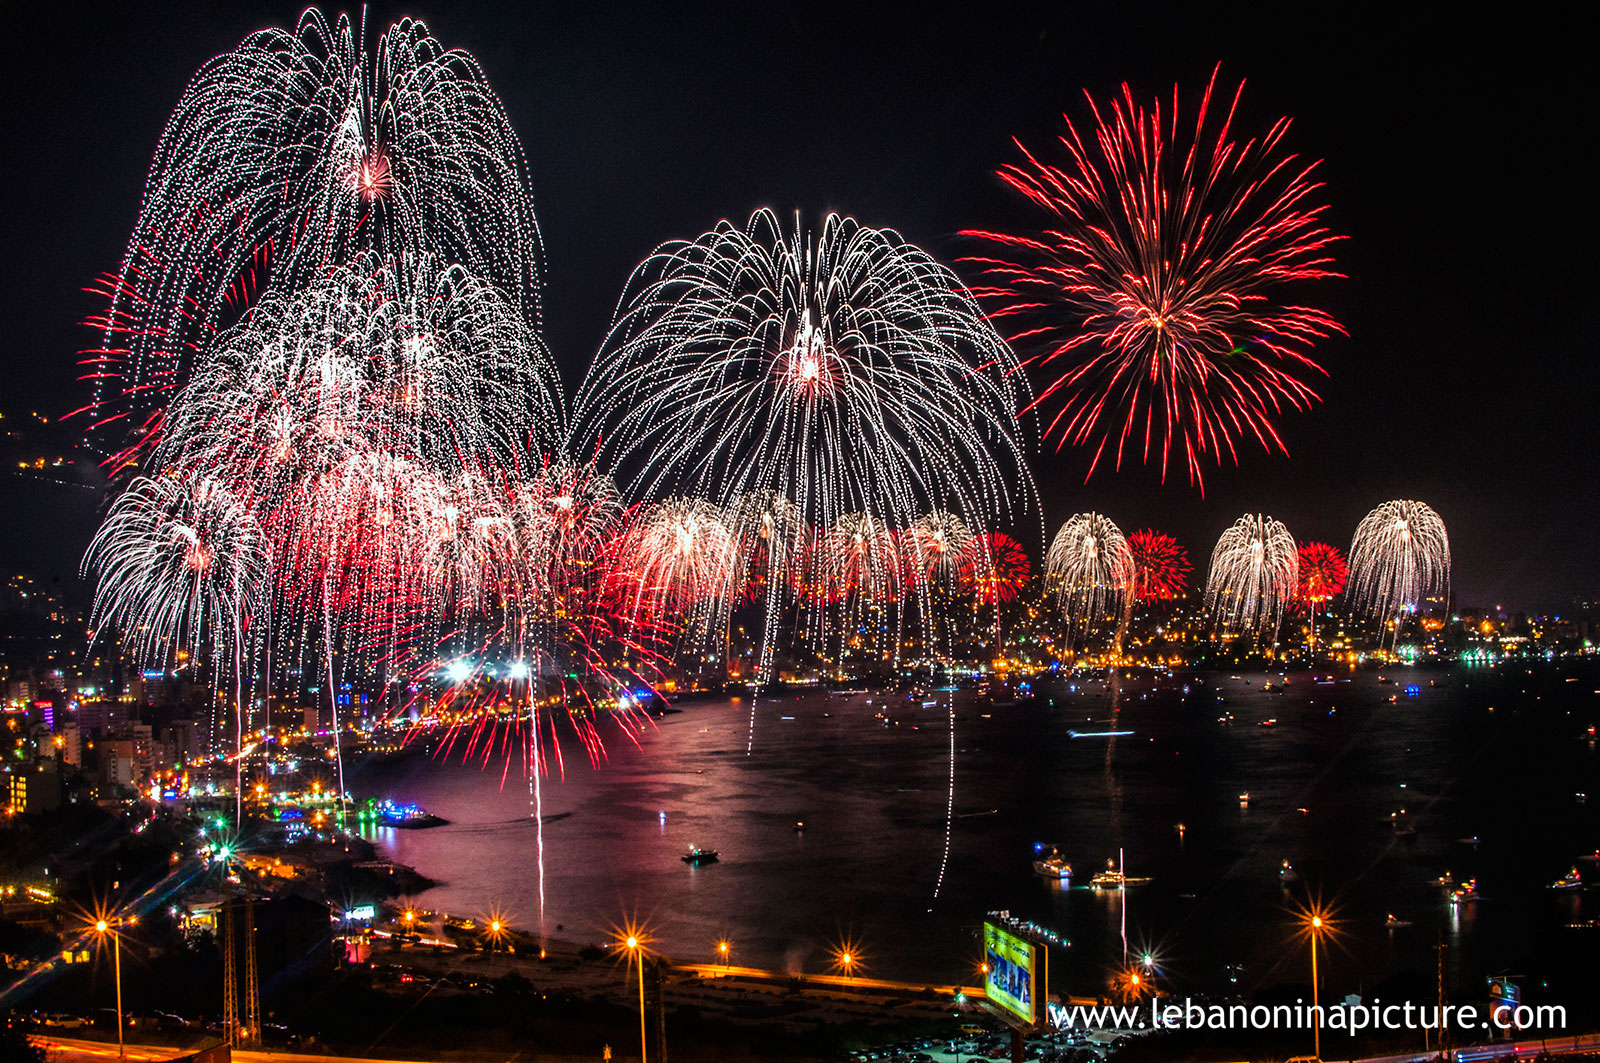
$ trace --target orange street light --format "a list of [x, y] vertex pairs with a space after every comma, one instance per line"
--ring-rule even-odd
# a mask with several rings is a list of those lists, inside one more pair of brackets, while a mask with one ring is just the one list
[[1336, 937], [1338, 932], [1330, 909], [1314, 899], [1307, 908], [1298, 910], [1300, 933], [1309, 939], [1312, 971], [1313, 1015], [1317, 1018], [1313, 1025], [1314, 1041], [1314, 1054], [1320, 1059], [1320, 986], [1318, 956], [1318, 946], [1324, 935]]
[[120, 936], [116, 928], [137, 924], [137, 915], [118, 918], [99, 917], [92, 926], [92, 931], [102, 938], [109, 933], [113, 942], [114, 956], [114, 968], [118, 1041], [118, 1058], [125, 1058], [124, 1027], [120, 971]]
[[630, 967], [637, 960], [639, 975], [639, 1003], [640, 1027], [641, 1063], [646, 1063], [646, 1018], [644, 992], [645, 937], [642, 929], [631, 925], [619, 933], [618, 943], [627, 953]]

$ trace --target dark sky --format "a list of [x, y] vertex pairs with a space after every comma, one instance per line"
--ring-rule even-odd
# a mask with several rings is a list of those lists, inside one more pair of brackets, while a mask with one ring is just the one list
[[[1098, 508], [1129, 529], [1151, 525], [1179, 535], [1202, 570], [1214, 538], [1243, 511], [1268, 511], [1299, 537], [1344, 546], [1370, 506], [1396, 496], [1429, 500], [1450, 525], [1459, 602], [1532, 606], [1600, 595], [1596, 358], [1595, 66], [1588, 27], [1528, 4], [1498, 9], [1495, 21], [1472, 21], [1459, 6], [1443, 21], [1388, 4], [1380, 20], [1322, 4], [1294, 13], [1207, 12], [1202, 4], [966, 5], [947, 15], [795, 4], [744, 4], [731, 11], [680, 4], [476, 4], [423, 0], [369, 8], [369, 28], [415, 14], [446, 44], [474, 52], [505, 103], [528, 156], [546, 249], [548, 338], [571, 378], [582, 372], [631, 268], [662, 240], [691, 236], [760, 207], [851, 213], [867, 224], [895, 228], [948, 263], [972, 247], [955, 235], [964, 228], [1027, 228], [1038, 220], [993, 178], [994, 167], [1015, 157], [1010, 136], [1043, 145], [1086, 88], [1102, 99], [1128, 80], [1142, 100], [1178, 82], [1195, 93], [1218, 60], [1226, 80], [1246, 78], [1245, 123], [1294, 116], [1290, 148], [1323, 163], [1345, 280], [1326, 283], [1320, 297], [1351, 334], [1321, 344], [1323, 405], [1280, 422], [1291, 458], [1245, 450], [1238, 467], [1208, 472], [1204, 498], [1179, 471], [1164, 485], [1147, 469], [1083, 479], [1085, 455], [1045, 450], [1035, 462], [1050, 530], [1074, 510]], [[47, 4], [12, 6], [0, 52], [3, 229], [0, 280], [7, 320], [1, 410], [64, 413], [85, 401], [74, 361], [92, 336], [76, 323], [96, 304], [79, 289], [119, 260], [162, 123], [195, 67], [258, 27], [294, 24], [294, 4]], [[90, 532], [81, 498], [54, 515], [34, 491], [25, 502], [69, 570]], [[16, 509], [13, 486], [0, 485], [0, 504]]]

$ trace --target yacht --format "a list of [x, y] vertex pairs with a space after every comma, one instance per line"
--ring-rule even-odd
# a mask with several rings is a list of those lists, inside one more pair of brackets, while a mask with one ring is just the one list
[[1453, 888], [1455, 884], [1452, 872], [1447, 870], [1443, 875], [1430, 880], [1430, 885], [1436, 887], [1449, 888]]
[[1047, 856], [1034, 860], [1032, 864], [1035, 873], [1046, 878], [1064, 881], [1069, 880], [1072, 875], [1071, 865], [1060, 855], [1057, 849], [1052, 848]]
[[1479, 897], [1475, 878], [1464, 881], [1452, 891], [1451, 900], [1452, 904], [1461, 904], [1474, 901]]
[[1122, 871], [1116, 868], [1114, 862], [1107, 860], [1107, 870], [1096, 873], [1091, 879], [1090, 886], [1099, 889], [1122, 889], [1125, 885], [1125, 879]]
[[1549, 888], [1559, 890], [1571, 890], [1581, 888], [1583, 884], [1580, 871], [1574, 866], [1566, 875], [1551, 884]]

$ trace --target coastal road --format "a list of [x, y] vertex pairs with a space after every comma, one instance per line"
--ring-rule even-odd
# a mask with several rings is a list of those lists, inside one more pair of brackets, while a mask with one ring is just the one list
[[849, 989], [868, 989], [918, 993], [930, 990], [938, 994], [952, 997], [959, 993], [971, 1000], [983, 999], [984, 991], [981, 987], [930, 984], [918, 982], [906, 982], [852, 975], [809, 973], [798, 975], [762, 969], [720, 964], [673, 963], [669, 960], [670, 970], [690, 972], [707, 979], [737, 977], [787, 982], [795, 977], [808, 985], [826, 985]]
[[[116, 1043], [89, 1040], [44, 1036], [33, 1039], [46, 1049], [50, 1063], [106, 1063], [117, 1060], [119, 1055]], [[411, 1063], [403, 1060], [305, 1054], [291, 1051], [242, 1051], [233, 1051], [232, 1058], [240, 1063]], [[126, 1047], [125, 1059], [142, 1063], [170, 1060], [191, 1053], [191, 1048], [131, 1044]]]

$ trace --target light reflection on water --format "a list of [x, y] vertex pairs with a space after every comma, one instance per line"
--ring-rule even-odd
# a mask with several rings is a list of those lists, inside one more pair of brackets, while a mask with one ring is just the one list
[[[741, 699], [688, 703], [633, 744], [619, 734], [601, 770], [569, 755], [566, 778], [544, 786], [548, 931], [558, 937], [597, 944], [628, 915], [648, 922], [662, 950], [680, 960], [711, 960], [719, 937], [732, 940], [736, 962], [814, 972], [826, 969], [831, 947], [847, 937], [861, 941], [867, 972], [947, 981], [974, 977], [978, 922], [995, 907], [1046, 923], [1075, 942], [1051, 967], [1059, 989], [1097, 994], [1122, 956], [1123, 908], [1132, 952], [1157, 951], [1186, 991], [1225, 988], [1228, 965], [1244, 965], [1243, 987], [1305, 979], [1303, 947], [1292, 945], [1289, 909], [1314, 892], [1341, 905], [1344, 941], [1323, 963], [1328, 985], [1369, 984], [1407, 967], [1431, 972], [1436, 935], [1445, 934], [1451, 968], [1467, 979], [1527, 961], [1530, 949], [1582, 952], [1565, 923], [1596, 915], [1584, 894], [1543, 889], [1600, 840], [1600, 806], [1573, 802], [1597, 777], [1595, 745], [1573, 739], [1597, 715], [1594, 681], [1563, 685], [1564, 672], [1541, 670], [1532, 677], [1460, 670], [1404, 673], [1424, 687], [1416, 699], [1364, 672], [1332, 688], [1294, 675], [1285, 694], [1262, 693], [1262, 676], [1206, 676], [1204, 685], [1124, 695], [1115, 738], [1069, 738], [1068, 730], [1109, 730], [1110, 694], [1097, 684], [1005, 709], [958, 703], [956, 814], [949, 871], [937, 905], [931, 900], [943, 842], [948, 742], [944, 706], [899, 712], [906, 722], [886, 729], [866, 697], [786, 696], [759, 701], [753, 755], [745, 755], [748, 704]], [[537, 881], [528, 793], [517, 773], [419, 756], [367, 767], [354, 788], [417, 803], [452, 822], [442, 829], [375, 832], [389, 856], [443, 882], [420, 902], [470, 917], [497, 908], [523, 929], [537, 926]], [[1485, 899], [1458, 910], [1426, 882], [1446, 870], [1479, 878]], [[1058, 845], [1077, 873], [1070, 889], [1032, 875], [1033, 845]], [[1086, 889], [1087, 879], [1124, 848], [1130, 877], [1150, 878], [1122, 893]], [[692, 844], [720, 850], [718, 863], [692, 868], [680, 859]], [[1397, 837], [1388, 820], [1402, 807], [1418, 832]], [[1285, 887], [1277, 875], [1282, 860], [1291, 860], [1301, 880]], [[1385, 930], [1389, 912], [1414, 925]], [[1476, 833], [1477, 849], [1455, 841]]]

